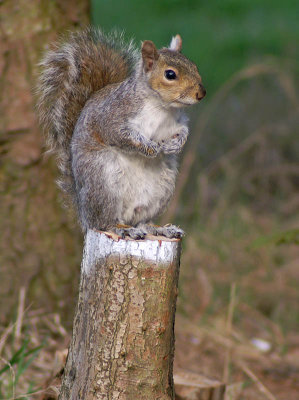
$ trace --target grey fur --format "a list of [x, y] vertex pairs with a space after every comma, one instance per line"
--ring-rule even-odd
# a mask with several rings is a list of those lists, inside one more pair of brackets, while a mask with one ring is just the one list
[[[72, 35], [69, 42], [48, 53], [41, 64], [43, 69], [39, 85], [41, 122], [48, 132], [50, 146], [58, 153], [63, 180], [62, 187], [70, 196], [77, 210], [80, 223], [84, 232], [90, 228], [105, 230], [112, 229], [121, 235], [128, 235], [134, 238], [143, 238], [146, 233], [161, 234], [170, 237], [181, 237], [184, 231], [172, 226], [155, 228], [147, 223], [162, 213], [169, 202], [174, 190], [177, 171], [177, 157], [188, 137], [187, 119], [178, 106], [164, 100], [150, 82], [151, 73], [144, 70], [142, 57], [137, 62], [136, 53], [131, 44], [125, 46], [120, 36], [106, 37], [98, 30], [88, 30], [82, 33]], [[197, 86], [200, 77], [193, 63], [177, 52], [163, 49], [159, 52], [165, 55], [168, 62], [190, 75]], [[186, 105], [195, 102], [189, 94], [188, 89], [180, 99], [187, 99]], [[131, 227], [116, 227], [120, 223]]]

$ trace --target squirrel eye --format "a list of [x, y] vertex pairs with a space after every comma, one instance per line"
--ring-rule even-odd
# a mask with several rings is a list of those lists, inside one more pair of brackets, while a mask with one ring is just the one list
[[175, 78], [177, 77], [175, 72], [173, 70], [169, 69], [165, 71], [165, 75], [166, 79], [171, 80], [177, 79]]

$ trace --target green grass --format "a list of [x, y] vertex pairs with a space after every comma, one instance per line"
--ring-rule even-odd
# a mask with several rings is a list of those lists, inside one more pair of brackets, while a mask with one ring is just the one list
[[211, 0], [207, 1], [185, 0], [150, 0], [146, 2], [135, 0], [126, 2], [121, 0], [110, 1], [106, 0], [91, 0], [92, 23], [108, 31], [114, 28], [125, 30], [127, 38], [135, 37], [137, 43], [142, 40], [151, 39], [160, 47], [167, 45], [172, 35], [180, 33], [183, 39], [183, 52], [197, 63], [205, 85], [210, 95], [236, 71], [252, 62], [261, 60], [270, 55], [280, 58], [296, 59], [296, 42], [299, 37], [299, 25], [296, 17], [299, 13], [299, 3], [294, 0], [286, 0], [282, 2], [278, 0]]
[[[12, 356], [9, 360], [5, 361], [5, 365], [0, 369], [0, 397], [4, 399], [5, 398], [9, 398], [15, 396], [15, 391], [18, 386], [18, 383], [21, 377], [25, 373], [28, 368], [32, 364], [39, 353], [42, 348], [43, 350], [44, 344], [37, 346], [33, 348], [30, 348], [30, 338], [25, 338], [22, 342], [18, 349], [14, 351]], [[34, 392], [34, 382], [27, 382], [27, 394]], [[24, 395], [23, 399], [27, 399], [28, 397]], [[4, 363], [4, 359], [1, 359], [2, 363]]]

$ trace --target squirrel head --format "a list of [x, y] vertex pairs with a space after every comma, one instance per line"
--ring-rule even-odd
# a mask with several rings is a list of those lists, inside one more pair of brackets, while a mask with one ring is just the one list
[[194, 104], [198, 102], [205, 96], [206, 92], [203, 86], [201, 77], [195, 64], [183, 55], [181, 54], [182, 40], [180, 35], [176, 35], [171, 42], [169, 48], [164, 48], [157, 50], [153, 42], [147, 40], [143, 42], [141, 51], [142, 55], [143, 69], [145, 76], [150, 87], [161, 97], [162, 101], [170, 106], [177, 107], [181, 107]]

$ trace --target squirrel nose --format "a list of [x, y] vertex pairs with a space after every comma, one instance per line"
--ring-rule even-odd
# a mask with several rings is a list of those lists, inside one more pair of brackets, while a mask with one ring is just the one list
[[205, 98], [206, 92], [206, 90], [200, 82], [199, 87], [199, 92], [196, 93], [196, 98], [199, 102], [204, 96]]

